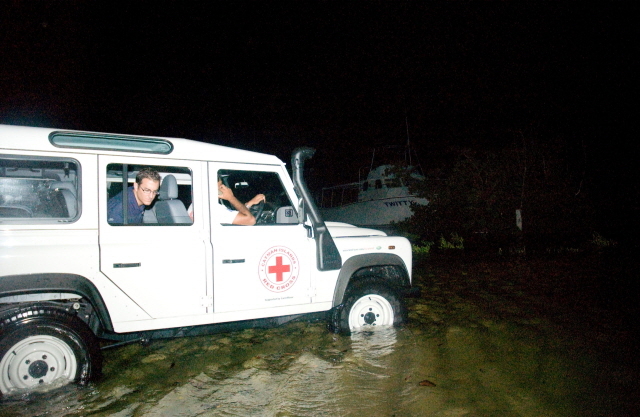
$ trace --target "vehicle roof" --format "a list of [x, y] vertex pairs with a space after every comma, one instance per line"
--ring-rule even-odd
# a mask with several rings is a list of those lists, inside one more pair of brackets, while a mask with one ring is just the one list
[[[161, 158], [191, 160], [252, 163], [275, 165], [283, 165], [282, 161], [274, 155], [265, 154], [181, 138], [160, 137], [71, 130], [63, 129], [5, 125], [0, 125], [0, 148], [5, 150], [26, 151], [44, 151], [66, 153], [104, 154], [130, 156], [136, 155]], [[125, 139], [159, 139], [170, 142], [173, 147], [169, 154], [139, 152], [122, 150], [102, 149], [81, 149], [73, 147], [56, 146], [51, 143], [49, 138], [52, 133], [69, 133], [75, 136], [107, 136]]]

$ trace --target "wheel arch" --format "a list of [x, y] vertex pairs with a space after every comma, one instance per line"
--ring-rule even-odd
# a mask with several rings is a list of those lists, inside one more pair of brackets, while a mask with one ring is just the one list
[[392, 289], [397, 288], [405, 288], [410, 286], [409, 274], [406, 266], [402, 258], [395, 254], [383, 253], [365, 254], [353, 256], [345, 261], [340, 271], [333, 298], [333, 307], [340, 305], [343, 301], [347, 289], [349, 285], [356, 284], [359, 280], [374, 276], [378, 277], [379, 279]]
[[[14, 275], [0, 277], [0, 300], [15, 297], [16, 302], [9, 301], [10, 305], [26, 302], [43, 301], [59, 301], [65, 298], [61, 295], [68, 294], [74, 294], [87, 301], [90, 305], [91, 314], [78, 316], [97, 334], [102, 331], [113, 331], [113, 325], [106, 305], [99, 291], [91, 281], [81, 275], [60, 273], [38, 273], [34, 274]], [[31, 300], [29, 296], [36, 296]], [[92, 317], [96, 316], [97, 320]]]

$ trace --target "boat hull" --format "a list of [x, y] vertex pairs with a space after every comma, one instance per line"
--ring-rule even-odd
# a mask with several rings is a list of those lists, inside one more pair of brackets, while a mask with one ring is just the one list
[[411, 207], [412, 203], [420, 205], [427, 205], [426, 199], [409, 196], [405, 196], [356, 202], [336, 207], [321, 209], [322, 216], [327, 221], [333, 221], [346, 223], [361, 226], [387, 226], [405, 220], [414, 214]]

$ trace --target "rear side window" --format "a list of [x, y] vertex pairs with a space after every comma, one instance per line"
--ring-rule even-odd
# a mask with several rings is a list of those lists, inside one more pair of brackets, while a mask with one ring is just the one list
[[80, 188], [79, 163], [74, 159], [9, 156], [2, 155], [0, 159], [0, 222], [7, 223], [32, 224], [67, 222], [73, 221], [78, 218], [80, 211]]

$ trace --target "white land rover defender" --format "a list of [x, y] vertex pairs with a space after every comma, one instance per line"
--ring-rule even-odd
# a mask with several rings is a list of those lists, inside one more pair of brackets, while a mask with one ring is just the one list
[[[0, 393], [7, 393], [61, 380], [85, 382], [99, 375], [101, 368], [100, 339], [117, 343], [203, 334], [245, 327], [280, 324], [304, 314], [323, 312], [335, 332], [401, 323], [406, 315], [402, 296], [411, 289], [411, 248], [407, 238], [389, 236], [379, 231], [323, 221], [303, 180], [303, 162], [315, 152], [308, 147], [295, 150], [292, 157], [293, 180], [289, 177], [284, 163], [274, 156], [182, 139], [134, 136], [0, 125]], [[162, 179], [158, 196], [145, 210], [142, 223], [132, 223], [125, 214], [118, 224], [108, 222], [108, 201], [134, 182], [138, 171], [148, 166], [158, 172]], [[217, 179], [221, 179], [243, 203], [258, 193], [266, 195], [266, 203], [252, 206], [256, 226], [235, 226], [222, 223]], [[127, 213], [127, 198], [122, 198], [122, 212]], [[186, 211], [191, 205], [193, 221]]]

